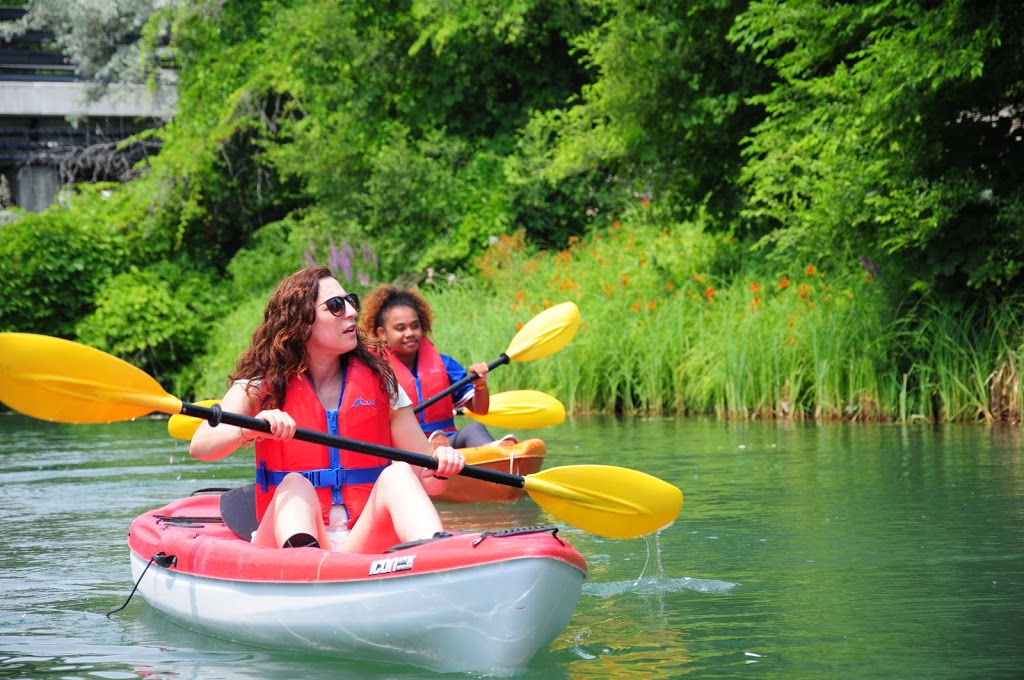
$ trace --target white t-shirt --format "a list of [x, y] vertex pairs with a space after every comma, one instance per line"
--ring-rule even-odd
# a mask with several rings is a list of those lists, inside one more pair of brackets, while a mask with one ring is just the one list
[[[397, 393], [390, 403], [391, 410], [397, 410], [412, 405], [412, 401], [402, 386], [398, 385]], [[249, 379], [240, 379], [235, 381], [235, 384], [242, 386], [243, 388], [247, 387], [250, 382], [254, 382], [258, 386], [258, 381], [252, 381]]]

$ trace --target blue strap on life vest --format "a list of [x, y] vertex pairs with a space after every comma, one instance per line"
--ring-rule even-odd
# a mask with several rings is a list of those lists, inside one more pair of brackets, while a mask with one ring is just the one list
[[315, 488], [330, 488], [339, 490], [346, 485], [375, 483], [379, 476], [388, 465], [368, 468], [329, 468], [300, 471], [284, 471], [267, 469], [265, 461], [260, 461], [260, 466], [256, 468], [256, 482], [265, 494], [271, 486], [277, 487], [281, 483], [286, 475], [295, 472], [303, 476], [310, 481]]

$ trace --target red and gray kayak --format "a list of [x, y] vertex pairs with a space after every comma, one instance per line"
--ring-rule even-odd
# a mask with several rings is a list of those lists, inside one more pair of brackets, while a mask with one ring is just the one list
[[279, 549], [257, 546], [237, 537], [221, 520], [220, 495], [195, 495], [141, 515], [132, 523], [128, 538], [133, 576], [140, 592], [153, 608], [186, 628], [239, 643], [376, 661], [410, 664], [443, 672], [470, 672], [505, 675], [521, 672], [532, 657], [566, 628], [577, 604], [588, 569], [584, 557], [548, 526], [462, 534], [396, 546], [381, 554], [348, 554], [311, 547]]

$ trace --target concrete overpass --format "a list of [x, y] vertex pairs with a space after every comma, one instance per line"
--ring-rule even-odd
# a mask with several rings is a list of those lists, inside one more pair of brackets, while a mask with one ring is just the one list
[[[31, 211], [41, 211], [50, 205], [62, 185], [71, 181], [125, 179], [121, 174], [148, 149], [139, 148], [125, 152], [115, 150], [116, 144], [131, 135], [159, 124], [173, 115], [174, 92], [148, 93], [143, 85], [119, 87], [116, 92], [91, 102], [86, 96], [87, 83], [76, 77], [74, 67], [65, 57], [48, 47], [49, 37], [39, 32], [30, 32], [10, 42], [0, 41], [0, 208], [6, 202]], [[22, 8], [0, 8], [0, 21], [14, 21], [25, 12]], [[116, 154], [123, 155], [112, 166], [108, 161]]]

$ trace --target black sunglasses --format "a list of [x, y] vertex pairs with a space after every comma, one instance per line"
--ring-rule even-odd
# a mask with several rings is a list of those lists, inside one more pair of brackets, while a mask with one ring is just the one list
[[335, 296], [320, 304], [326, 305], [327, 310], [335, 316], [339, 317], [345, 314], [346, 303], [352, 306], [357, 313], [360, 309], [360, 301], [358, 295], [354, 293], [349, 293], [344, 296]]

